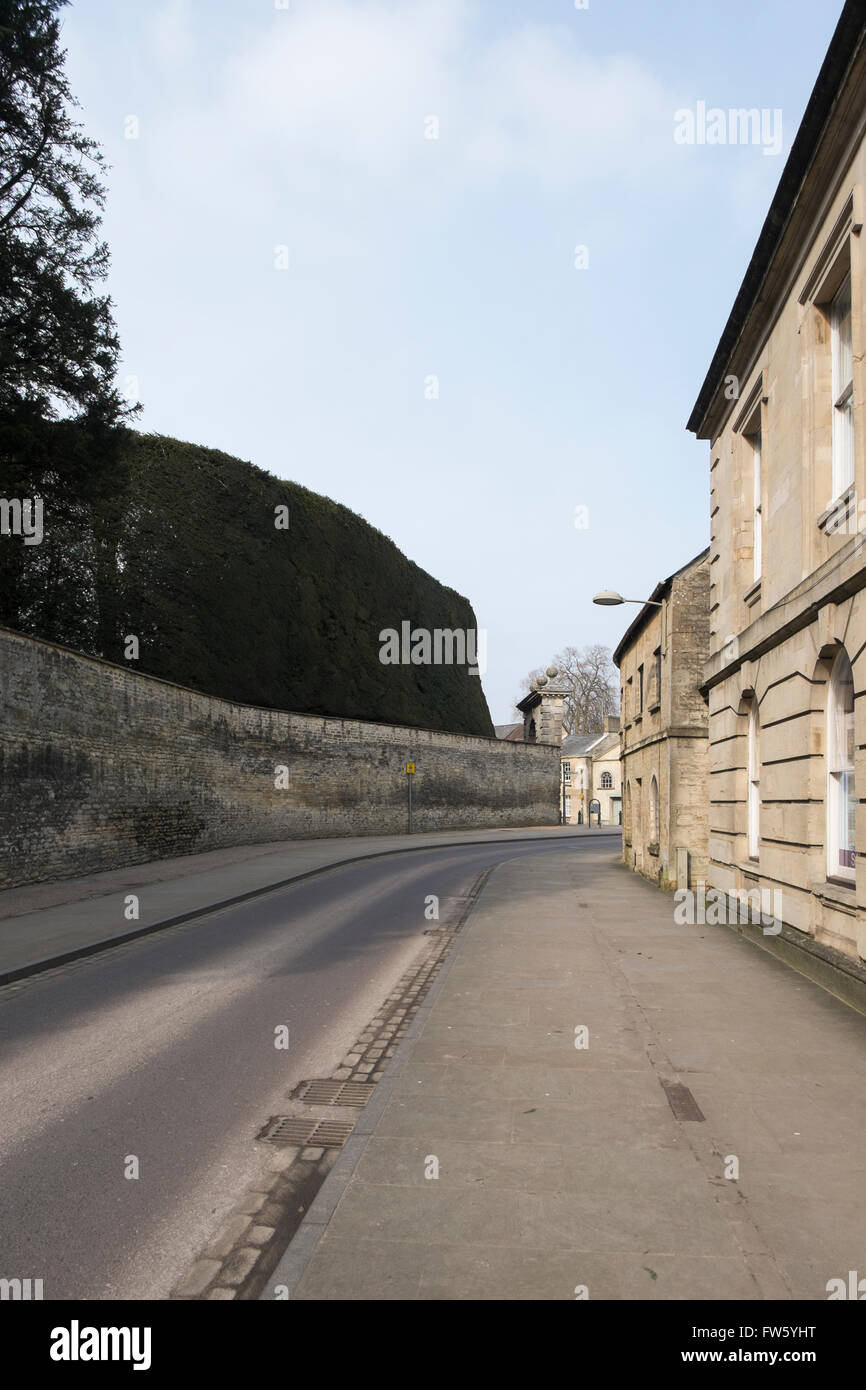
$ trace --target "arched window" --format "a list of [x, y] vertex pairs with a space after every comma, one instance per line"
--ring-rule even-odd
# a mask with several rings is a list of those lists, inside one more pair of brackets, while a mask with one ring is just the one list
[[757, 860], [759, 856], [760, 834], [760, 750], [759, 745], [760, 723], [757, 697], [753, 697], [750, 703], [748, 733], [748, 795], [747, 808], [748, 830], [748, 853], [750, 858]]
[[613, 785], [613, 781], [611, 773], [608, 770], [601, 773], [600, 785], [602, 789], [611, 789]]
[[649, 801], [650, 843], [658, 845], [659, 841], [659, 801], [658, 784], [654, 774], [650, 782]]
[[837, 655], [830, 676], [827, 707], [827, 876], [853, 882], [855, 878], [856, 816], [854, 734], [854, 690], [852, 667], [843, 647]]

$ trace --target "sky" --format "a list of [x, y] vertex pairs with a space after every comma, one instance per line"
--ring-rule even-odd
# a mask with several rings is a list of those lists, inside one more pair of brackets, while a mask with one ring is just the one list
[[[113, 257], [108, 283], [123, 349], [121, 385], [144, 406], [136, 426], [226, 451], [335, 499], [387, 534], [410, 559], [469, 599], [487, 639], [485, 691], [495, 723], [509, 722], [524, 676], [566, 646], [616, 645], [637, 609], [594, 607], [591, 596], [606, 587], [638, 600], [708, 544], [709, 456], [684, 429], [751, 253], [841, 9], [841, 0], [665, 0], [587, 0], [325, 0], [76, 0], [63, 14], [67, 69], [87, 131], [101, 142], [110, 166], [104, 230]], [[766, 139], [684, 142], [685, 112], [699, 105], [767, 111]]]

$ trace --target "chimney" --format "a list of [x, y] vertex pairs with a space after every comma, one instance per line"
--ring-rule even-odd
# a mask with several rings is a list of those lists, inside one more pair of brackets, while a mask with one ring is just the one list
[[620, 730], [620, 718], [616, 715], [609, 715], [604, 718], [604, 733], [609, 734], [618, 733]]

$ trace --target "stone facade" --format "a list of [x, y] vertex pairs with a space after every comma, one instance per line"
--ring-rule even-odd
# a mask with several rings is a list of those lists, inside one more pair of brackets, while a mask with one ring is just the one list
[[710, 884], [729, 893], [757, 888], [778, 893], [783, 926], [855, 959], [866, 958], [866, 805], [866, 700], [862, 699], [866, 642], [866, 565], [863, 548], [866, 483], [866, 340], [863, 188], [866, 181], [866, 54], [862, 8], [848, 5], [843, 13], [737, 300], [688, 425], [710, 444], [711, 510], [711, 649], [704, 676], [710, 711]]
[[523, 717], [523, 738], [526, 743], [547, 743], [559, 746], [562, 740], [566, 688], [556, 667], [550, 666], [545, 674], [532, 681], [529, 694], [516, 705]]
[[561, 756], [563, 775], [563, 822], [569, 824], [618, 825], [622, 824], [622, 802], [619, 721], [616, 716], [605, 719], [605, 733], [587, 736], [571, 736], [563, 740]]
[[407, 761], [414, 761], [412, 829], [422, 831], [457, 828], [555, 825], [559, 823], [559, 748], [264, 709], [217, 699], [0, 628], [0, 887], [41, 881], [229, 846], [294, 838], [406, 832], [407, 824]]
[[704, 552], [657, 587], [617, 647], [613, 658], [621, 673], [621, 741], [623, 800], [623, 861], [664, 888], [687, 887], [707, 877], [707, 704], [700, 691], [709, 638], [709, 551]]

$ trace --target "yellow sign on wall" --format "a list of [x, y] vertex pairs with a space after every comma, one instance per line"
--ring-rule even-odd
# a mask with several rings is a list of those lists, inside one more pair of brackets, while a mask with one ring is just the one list
[[407, 774], [414, 774], [416, 769], [414, 762], [406, 762], [406, 770]]

